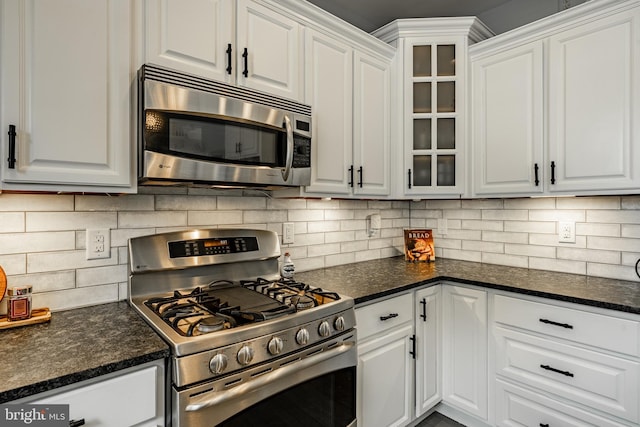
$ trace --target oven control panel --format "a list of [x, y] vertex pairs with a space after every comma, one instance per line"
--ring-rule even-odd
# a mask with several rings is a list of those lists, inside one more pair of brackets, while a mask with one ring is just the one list
[[179, 258], [229, 254], [258, 251], [258, 243], [256, 237], [226, 237], [224, 238], [208, 238], [168, 242], [170, 258]]

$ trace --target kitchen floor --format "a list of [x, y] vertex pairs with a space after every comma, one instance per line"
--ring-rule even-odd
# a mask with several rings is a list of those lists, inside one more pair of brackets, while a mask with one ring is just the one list
[[463, 425], [457, 422], [452, 420], [445, 416], [435, 412], [415, 427], [464, 427]]

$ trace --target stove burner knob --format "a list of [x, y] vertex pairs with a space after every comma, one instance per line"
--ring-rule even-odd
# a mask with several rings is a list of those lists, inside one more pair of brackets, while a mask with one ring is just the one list
[[237, 360], [240, 365], [247, 365], [252, 361], [254, 353], [252, 349], [249, 346], [245, 345], [241, 347], [237, 354]]
[[277, 355], [281, 353], [283, 349], [283, 340], [279, 337], [274, 337], [269, 341], [268, 346], [268, 350], [271, 355]]
[[343, 317], [344, 316], [340, 316], [336, 318], [334, 322], [334, 326], [337, 331], [344, 331], [345, 327], [345, 321]]
[[322, 321], [319, 326], [318, 329], [319, 336], [326, 337], [330, 336], [331, 332], [331, 328], [328, 322], [326, 321]]
[[227, 367], [228, 359], [226, 355], [222, 354], [217, 354], [210, 360], [209, 365], [210, 371], [214, 374], [219, 374], [223, 372]]
[[297, 331], [295, 338], [296, 342], [300, 345], [304, 345], [308, 344], [309, 340], [309, 333], [307, 329], [306, 328], [302, 328]]

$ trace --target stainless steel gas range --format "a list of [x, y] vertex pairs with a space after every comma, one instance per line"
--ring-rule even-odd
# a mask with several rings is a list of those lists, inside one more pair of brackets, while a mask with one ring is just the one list
[[355, 372], [357, 361], [354, 304], [350, 297], [280, 277], [278, 266], [280, 248], [277, 233], [261, 230], [229, 229], [208, 229], [175, 232], [134, 238], [129, 241], [130, 274], [129, 279], [130, 303], [170, 345], [172, 354], [167, 380], [170, 384], [167, 403], [172, 412], [167, 416], [173, 426], [185, 427], [242, 426], [255, 425], [284, 427], [301, 425], [324, 427], [355, 426]]

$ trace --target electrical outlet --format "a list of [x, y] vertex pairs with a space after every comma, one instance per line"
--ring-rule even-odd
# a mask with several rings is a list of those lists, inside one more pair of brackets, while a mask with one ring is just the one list
[[576, 239], [575, 232], [575, 223], [568, 221], [560, 221], [558, 224], [558, 241], [561, 243], [575, 243]]
[[283, 232], [282, 243], [285, 244], [293, 244], [294, 242], [294, 223], [284, 223], [283, 226]]
[[110, 258], [110, 229], [86, 229], [86, 259], [90, 260], [93, 259], [97, 259]]

